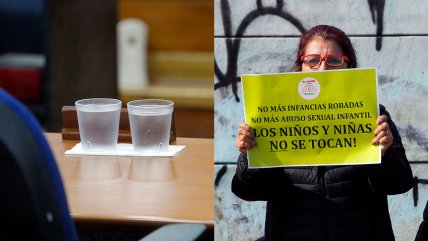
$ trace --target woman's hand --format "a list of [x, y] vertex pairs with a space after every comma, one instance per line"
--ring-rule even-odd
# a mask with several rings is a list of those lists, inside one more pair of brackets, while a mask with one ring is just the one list
[[251, 127], [246, 123], [241, 122], [239, 128], [236, 144], [237, 150], [241, 152], [242, 154], [246, 155], [248, 150], [252, 148], [256, 145], [252, 131]]
[[377, 120], [378, 128], [374, 131], [374, 135], [375, 137], [372, 142], [373, 145], [377, 145], [380, 144], [381, 150], [381, 155], [383, 156], [386, 150], [392, 145], [393, 141], [393, 136], [389, 128], [389, 124], [387, 122], [387, 116], [385, 115], [380, 115]]

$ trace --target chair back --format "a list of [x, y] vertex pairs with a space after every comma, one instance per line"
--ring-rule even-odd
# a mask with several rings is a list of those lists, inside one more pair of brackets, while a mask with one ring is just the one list
[[5, 224], [2, 228], [1, 240], [39, 240], [48, 241], [52, 240], [77, 241], [77, 236], [74, 224], [71, 218], [61, 177], [53, 155], [40, 126], [36, 119], [28, 109], [12, 96], [0, 88], [0, 169], [2, 173], [0, 177], [0, 212]]

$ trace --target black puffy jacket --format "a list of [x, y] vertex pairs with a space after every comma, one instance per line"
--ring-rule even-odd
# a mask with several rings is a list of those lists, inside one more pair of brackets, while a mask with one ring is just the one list
[[428, 202], [427, 202], [423, 212], [423, 220], [420, 225], [415, 238], [415, 241], [427, 241], [428, 239]]
[[398, 131], [385, 108], [381, 105], [380, 112], [388, 116], [388, 122], [395, 141], [382, 157], [381, 164], [372, 165], [300, 167], [260, 169], [247, 169], [247, 160], [242, 154], [238, 160], [236, 173], [232, 181], [232, 192], [242, 199], [249, 201], [267, 201], [265, 228], [265, 240], [272, 241], [395, 241], [388, 210], [387, 195], [399, 194], [409, 191], [413, 186], [413, 178], [411, 169], [405, 154]]

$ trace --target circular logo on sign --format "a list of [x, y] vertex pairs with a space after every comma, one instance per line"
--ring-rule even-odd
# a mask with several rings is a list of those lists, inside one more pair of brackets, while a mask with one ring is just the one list
[[317, 98], [320, 92], [320, 87], [319, 83], [315, 78], [311, 77], [308, 77], [301, 80], [298, 86], [298, 91], [301, 97], [307, 100], [311, 100]]

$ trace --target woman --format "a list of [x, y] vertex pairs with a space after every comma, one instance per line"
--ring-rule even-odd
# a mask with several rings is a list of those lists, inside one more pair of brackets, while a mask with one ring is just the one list
[[[337, 241], [389, 241], [394, 239], [387, 203], [387, 195], [403, 193], [412, 188], [413, 184], [412, 172], [407, 160], [400, 136], [395, 125], [384, 107], [380, 106], [380, 115], [377, 120], [378, 126], [374, 131], [373, 145], [380, 145], [382, 158], [381, 164], [376, 165], [297, 167], [258, 169], [247, 169], [246, 151], [256, 146], [250, 125], [244, 123], [240, 124], [236, 145], [241, 154], [238, 160], [236, 173], [232, 182], [232, 191], [240, 198], [250, 201], [262, 200], [267, 202], [265, 228], [265, 240], [295, 241]], [[309, 71], [356, 68], [357, 64], [355, 52], [350, 40], [343, 31], [331, 26], [321, 25], [311, 29], [301, 37], [294, 68], [297, 71]]]

